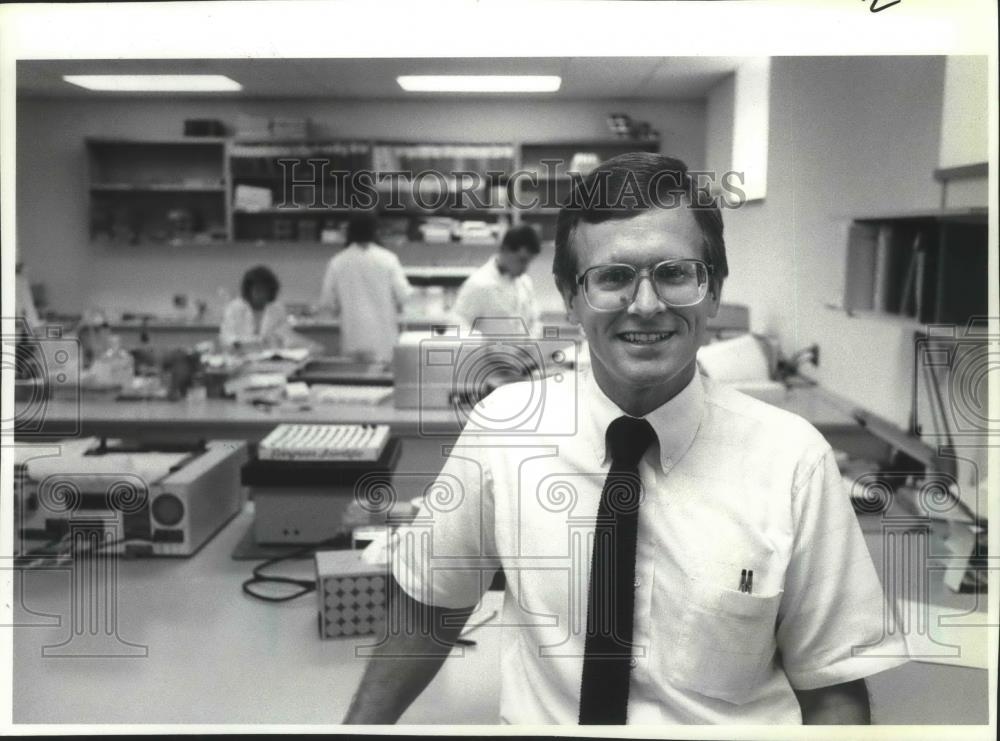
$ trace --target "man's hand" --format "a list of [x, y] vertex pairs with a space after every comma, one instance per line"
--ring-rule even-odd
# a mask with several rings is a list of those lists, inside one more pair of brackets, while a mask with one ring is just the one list
[[414, 600], [401, 589], [395, 580], [391, 580], [387, 605], [388, 636], [376, 649], [367, 666], [361, 682], [343, 722], [347, 724], [394, 724], [431, 681], [450, 651], [474, 608], [452, 609], [428, 606]]
[[811, 690], [794, 690], [800, 705], [804, 724], [827, 725], [839, 724], [850, 725], [866, 725], [871, 724], [869, 699], [866, 685], [863, 679]]

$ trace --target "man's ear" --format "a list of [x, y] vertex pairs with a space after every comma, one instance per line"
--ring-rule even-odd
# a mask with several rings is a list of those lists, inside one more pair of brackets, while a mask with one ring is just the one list
[[565, 287], [561, 287], [560, 292], [563, 300], [567, 315], [567, 320], [574, 324], [581, 324], [580, 318], [577, 313], [576, 308], [579, 297], [579, 291], [574, 293]]
[[711, 286], [704, 300], [708, 303], [708, 309], [707, 316], [712, 318], [716, 317], [721, 303], [721, 287], [715, 288], [717, 287]]

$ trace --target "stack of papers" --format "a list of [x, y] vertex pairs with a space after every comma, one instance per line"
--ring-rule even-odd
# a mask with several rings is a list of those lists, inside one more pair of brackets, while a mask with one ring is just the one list
[[286, 381], [286, 374], [280, 373], [249, 373], [226, 381], [224, 387], [227, 394], [238, 395], [242, 392], [255, 391], [279, 387], [284, 388]]
[[344, 384], [324, 385], [317, 384], [311, 387], [310, 396], [313, 402], [321, 404], [328, 403], [367, 405], [376, 406], [386, 401], [393, 394], [393, 387], [387, 386], [346, 385]]
[[245, 211], [250, 212], [266, 210], [271, 208], [273, 204], [271, 189], [267, 188], [245, 185], [236, 185], [233, 206], [236, 211]]

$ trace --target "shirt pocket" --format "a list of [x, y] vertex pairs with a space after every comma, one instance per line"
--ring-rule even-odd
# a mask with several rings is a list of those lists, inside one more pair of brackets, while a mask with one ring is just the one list
[[680, 595], [679, 615], [672, 631], [673, 639], [664, 647], [658, 662], [669, 682], [678, 687], [736, 704], [742, 704], [753, 697], [766, 677], [776, 652], [776, 618], [782, 594], [780, 590], [773, 594], [750, 594], [720, 587], [706, 581], [691, 578], [687, 593]]

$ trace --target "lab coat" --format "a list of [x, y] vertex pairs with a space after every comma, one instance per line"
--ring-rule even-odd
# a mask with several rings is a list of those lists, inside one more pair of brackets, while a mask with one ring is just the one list
[[220, 327], [219, 336], [221, 344], [227, 348], [237, 343], [246, 344], [264, 344], [284, 346], [291, 332], [284, 306], [276, 301], [267, 305], [261, 315], [259, 328], [256, 324], [253, 309], [244, 298], [235, 298], [226, 306]]
[[399, 312], [412, 291], [398, 258], [394, 253], [376, 244], [370, 244], [364, 247], [352, 243], [329, 261], [322, 283], [319, 307], [341, 317], [341, 354], [365, 356], [376, 362], [391, 362], [398, 335]]

